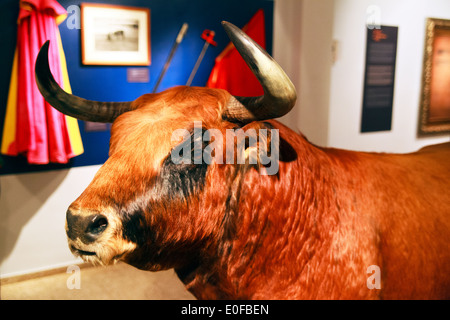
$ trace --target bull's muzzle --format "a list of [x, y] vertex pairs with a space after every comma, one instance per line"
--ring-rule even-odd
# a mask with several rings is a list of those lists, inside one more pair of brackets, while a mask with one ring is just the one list
[[66, 214], [67, 230], [67, 235], [70, 239], [75, 241], [78, 237], [84, 244], [90, 244], [96, 241], [103, 232], [107, 228], [108, 224], [106, 217], [101, 214], [93, 214], [86, 216], [75, 214], [69, 209]]

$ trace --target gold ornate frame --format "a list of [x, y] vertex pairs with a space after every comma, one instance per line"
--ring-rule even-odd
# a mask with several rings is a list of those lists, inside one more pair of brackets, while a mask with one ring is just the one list
[[[428, 18], [426, 24], [426, 35], [422, 82], [422, 92], [419, 122], [419, 134], [423, 135], [437, 133], [450, 133], [450, 113], [446, 107], [440, 116], [433, 118], [429, 116], [433, 114], [433, 109], [438, 107], [433, 101], [432, 96], [438, 89], [440, 96], [444, 91], [444, 101], [450, 101], [450, 41], [440, 43], [447, 43], [443, 50], [445, 57], [437, 65], [436, 50], [436, 41], [437, 37], [450, 37], [450, 20], [432, 18]], [[437, 69], [441, 78], [444, 74], [445, 82], [449, 84], [449, 89], [442, 89], [442, 81], [440, 81], [440, 88], [438, 88], [436, 78], [432, 77], [436, 74]], [[443, 49], [439, 49], [440, 54]]]

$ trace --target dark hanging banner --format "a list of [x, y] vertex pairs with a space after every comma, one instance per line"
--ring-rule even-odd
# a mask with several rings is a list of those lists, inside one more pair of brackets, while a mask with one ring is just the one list
[[387, 131], [391, 129], [391, 125], [393, 105], [394, 85], [397, 44], [398, 27], [380, 26], [379, 28], [367, 29], [367, 37], [366, 60], [364, 86], [363, 103], [361, 127], [361, 132]]

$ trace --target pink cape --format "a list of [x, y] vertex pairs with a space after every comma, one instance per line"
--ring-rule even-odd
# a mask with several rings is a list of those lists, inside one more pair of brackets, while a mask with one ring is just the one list
[[17, 70], [12, 71], [16, 73], [17, 79], [16, 88], [10, 88], [10, 94], [16, 95], [15, 113], [16, 125], [12, 133], [4, 129], [4, 135], [15, 134], [10, 140], [7, 146], [2, 145], [2, 152], [11, 155], [25, 154], [30, 164], [67, 163], [70, 158], [76, 155], [71, 144], [66, 117], [47, 103], [43, 98], [36, 85], [34, 71], [35, 61], [40, 48], [46, 40], [50, 40], [49, 56], [50, 66], [56, 81], [63, 87], [63, 77], [61, 67], [59, 46], [60, 38], [56, 18], [66, 15], [66, 11], [54, 0], [21, 0], [18, 21], [17, 46], [16, 50], [17, 58]]

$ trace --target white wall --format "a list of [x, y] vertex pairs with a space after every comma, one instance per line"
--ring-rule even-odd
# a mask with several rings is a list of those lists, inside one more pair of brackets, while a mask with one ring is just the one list
[[334, 0], [311, 1], [299, 0], [276, 0], [274, 11], [274, 36], [273, 53], [274, 57], [287, 73], [296, 87], [298, 96], [297, 102], [292, 111], [280, 119], [285, 124], [296, 131], [301, 131], [312, 142], [319, 145], [326, 146], [328, 141], [329, 96], [331, 60], [331, 54]]
[[[312, 142], [318, 145], [365, 151], [392, 152], [400, 153], [414, 151], [426, 145], [449, 141], [449, 135], [441, 135], [429, 137], [417, 137], [419, 113], [425, 31], [425, 21], [427, 17], [434, 17], [450, 19], [450, 0], [275, 0], [274, 21], [274, 57], [286, 71], [293, 81], [299, 95], [296, 107], [280, 120], [293, 129], [301, 132]], [[381, 25], [399, 26], [392, 127], [391, 131], [368, 133], [360, 133], [366, 41], [366, 22], [368, 18], [367, 8], [374, 5], [379, 8], [381, 15]], [[337, 58], [333, 65], [331, 48], [334, 40], [337, 41]]]
[[1, 193], [0, 200], [0, 277], [5, 277], [43, 270], [72, 264], [81, 260], [75, 259], [68, 249], [67, 241], [64, 228], [66, 209], [88, 185], [100, 166], [89, 166], [56, 171], [2, 176], [0, 180]]
[[[300, 54], [300, 40], [301, 24], [297, 22], [301, 19], [303, 1], [295, 0], [278, 0], [274, 3], [273, 36], [273, 56], [287, 74], [296, 88], [298, 97], [300, 92], [300, 76], [301, 66], [299, 52]], [[299, 130], [299, 115], [300, 105], [298, 98], [296, 104], [289, 114], [279, 119], [286, 125], [295, 130]]]
[[[450, 0], [335, 0], [334, 13], [333, 36], [338, 42], [338, 58], [331, 70], [331, 79], [329, 113], [328, 145], [341, 148], [369, 151], [404, 152], [414, 151], [425, 145], [442, 142], [449, 141], [449, 135], [429, 138], [418, 138], [417, 133], [419, 112], [425, 33], [425, 22], [427, 17], [433, 17], [450, 19]], [[381, 14], [381, 25], [399, 26], [392, 124], [392, 131], [359, 134], [361, 117], [365, 55], [367, 8], [372, 5], [378, 6]]]

